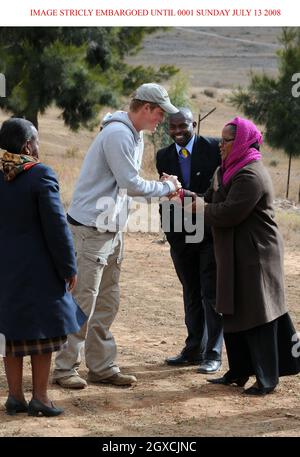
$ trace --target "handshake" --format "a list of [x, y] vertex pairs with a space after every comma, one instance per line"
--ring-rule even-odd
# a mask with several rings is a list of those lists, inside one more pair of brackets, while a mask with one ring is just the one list
[[165, 173], [163, 173], [160, 179], [160, 181], [165, 182], [163, 181], [168, 181], [172, 183], [175, 187], [175, 192], [173, 192], [168, 196], [172, 195], [182, 188], [182, 186], [180, 182], [178, 181], [178, 177], [174, 175], [169, 175]]
[[[173, 175], [169, 175], [164, 172], [160, 180], [163, 181], [171, 181], [175, 186], [175, 191], [160, 199], [161, 202], [166, 201], [171, 201], [180, 205], [184, 205], [184, 209], [193, 212], [197, 212], [204, 209], [204, 201], [202, 198], [198, 197], [196, 193], [186, 189], [183, 189], [180, 182], [178, 181], [178, 177]], [[185, 202], [185, 197], [187, 199]]]

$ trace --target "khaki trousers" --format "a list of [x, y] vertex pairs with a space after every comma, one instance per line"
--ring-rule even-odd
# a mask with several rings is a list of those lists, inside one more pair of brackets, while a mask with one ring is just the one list
[[69, 335], [67, 347], [58, 352], [55, 361], [55, 369], [53, 375], [53, 380], [76, 374], [81, 361], [81, 353], [85, 345], [85, 360], [90, 374], [99, 379], [104, 379], [120, 371], [115, 362], [116, 352], [116, 343], [110, 329], [119, 308], [119, 286], [120, 266], [122, 258], [123, 247], [122, 233], [99, 232], [90, 227], [70, 225], [73, 236], [77, 258], [78, 274], [78, 282], [73, 294], [75, 299], [81, 308], [89, 318], [87, 323], [83, 325], [79, 333]]

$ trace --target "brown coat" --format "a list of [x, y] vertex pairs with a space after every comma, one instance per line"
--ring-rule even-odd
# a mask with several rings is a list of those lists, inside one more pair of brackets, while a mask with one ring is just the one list
[[283, 242], [274, 219], [272, 181], [267, 171], [260, 160], [249, 164], [235, 174], [230, 182], [224, 188], [220, 183], [220, 169], [217, 173], [218, 183], [214, 190], [212, 185], [204, 198], [208, 203], [205, 207], [205, 223], [212, 226], [213, 230], [217, 268], [217, 310], [224, 315], [224, 332], [231, 332], [243, 331], [274, 320], [286, 312], [284, 296], [283, 257]]

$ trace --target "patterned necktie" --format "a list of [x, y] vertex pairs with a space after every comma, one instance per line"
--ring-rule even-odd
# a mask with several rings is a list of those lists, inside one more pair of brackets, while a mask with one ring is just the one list
[[180, 157], [179, 161], [182, 174], [183, 181], [182, 183], [184, 187], [189, 187], [190, 180], [191, 164], [191, 156], [189, 152], [186, 148], [182, 148], [180, 151]]
[[185, 159], [188, 157], [189, 157], [189, 152], [186, 148], [182, 148], [180, 151], [181, 156]]

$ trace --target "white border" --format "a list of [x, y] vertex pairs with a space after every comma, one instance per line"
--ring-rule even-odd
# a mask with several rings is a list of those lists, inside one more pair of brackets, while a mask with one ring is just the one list
[[[0, 8], [0, 26], [206, 26], [298, 26], [300, 21], [300, 3], [295, 0], [169, 0], [41, 0], [11, 0], [8, 2], [2, 1]], [[97, 10], [118, 12], [122, 10], [127, 11], [129, 15], [105, 16], [97, 14]], [[55, 11], [57, 16], [31, 16], [31, 10], [49, 11]], [[216, 12], [214, 16], [198, 14], [197, 10], [212, 10]], [[245, 16], [233, 16], [233, 10], [244, 11]], [[180, 15], [182, 11], [189, 11], [194, 15], [184, 16]], [[86, 15], [70, 16], [70, 10]], [[164, 16], [155, 15], [156, 10], [165, 11]], [[140, 11], [140, 16], [130, 15], [130, 11]], [[256, 10], [258, 14], [260, 9], [262, 15], [255, 15]], [[230, 11], [225, 17], [222, 12]], [[280, 11], [280, 16], [275, 12]], [[275, 13], [270, 15], [265, 12]]]

